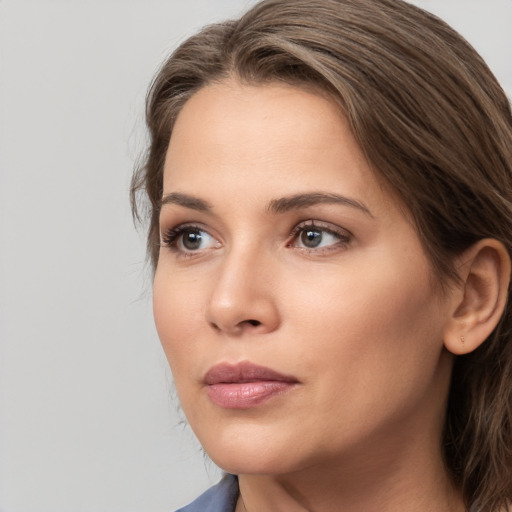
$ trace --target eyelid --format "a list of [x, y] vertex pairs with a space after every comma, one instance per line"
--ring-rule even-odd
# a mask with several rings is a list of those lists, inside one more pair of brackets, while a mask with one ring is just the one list
[[338, 242], [336, 244], [332, 244], [326, 247], [311, 248], [303, 247], [295, 247], [306, 252], [319, 253], [338, 249], [347, 245], [351, 240], [353, 236], [351, 232], [332, 223], [311, 219], [309, 220], [303, 221], [296, 225], [295, 225], [290, 234], [291, 241], [286, 245], [289, 247], [293, 247], [293, 243], [297, 240], [300, 233], [307, 229], [314, 229], [328, 233], [338, 238]]
[[[328, 222], [309, 219], [296, 224], [293, 228], [288, 237], [287, 247], [298, 249], [305, 252], [316, 254], [320, 254], [346, 247], [354, 236], [346, 229]], [[218, 236], [211, 233], [211, 230], [200, 223], [192, 222], [186, 222], [167, 228], [161, 228], [160, 233], [160, 247], [168, 249], [180, 257], [190, 257], [199, 256], [207, 251], [221, 247], [221, 242]], [[326, 246], [312, 247], [305, 247], [296, 245], [299, 235], [307, 229], [315, 230], [326, 233], [336, 238], [336, 242], [330, 244]], [[180, 236], [189, 230], [195, 230], [204, 233], [215, 242], [207, 247], [195, 249], [189, 249], [178, 246], [183, 244], [182, 239], [180, 245]]]
[[[220, 243], [217, 237], [210, 232], [211, 231], [200, 224], [191, 222], [193, 223], [183, 223], [172, 227], [166, 228], [160, 230], [160, 247], [166, 248], [182, 257], [198, 256], [208, 250], [219, 247]], [[192, 231], [194, 230], [205, 233], [213, 240], [216, 242], [215, 247], [207, 247], [202, 249], [192, 250], [188, 250], [185, 248], [181, 248], [177, 246], [180, 236], [187, 231]]]
[[306, 228], [314, 228], [328, 232], [336, 235], [342, 237], [353, 237], [352, 233], [346, 229], [329, 222], [312, 219], [307, 219], [309, 220], [302, 221], [295, 225], [290, 234], [290, 236], [295, 235]]

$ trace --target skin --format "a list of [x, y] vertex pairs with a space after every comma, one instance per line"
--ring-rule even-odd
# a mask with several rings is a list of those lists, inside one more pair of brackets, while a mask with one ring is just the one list
[[[161, 208], [162, 245], [154, 283], [154, 312], [157, 329], [173, 373], [180, 401], [190, 424], [209, 456], [222, 468], [238, 476], [247, 511], [448, 511], [463, 510], [460, 496], [453, 489], [442, 462], [440, 442], [453, 357], [443, 348], [444, 332], [453, 310], [453, 299], [433, 285], [432, 270], [414, 228], [399, 200], [377, 180], [337, 106], [322, 95], [281, 84], [257, 86], [242, 85], [233, 80], [202, 88], [185, 105], [176, 122], [166, 158], [164, 176], [164, 198], [179, 192], [210, 205], [206, 210], [193, 203], [169, 199]], [[251, 409], [227, 409], [212, 403], [206, 392], [203, 376], [214, 364], [248, 361], [297, 378], [297, 386]], [[286, 196], [309, 194], [335, 194], [351, 199], [351, 204], [323, 202], [276, 211], [268, 208], [271, 202]], [[188, 250], [179, 234], [169, 241], [168, 231], [191, 224], [202, 231], [199, 247]], [[306, 247], [299, 226], [312, 223], [323, 241], [317, 247]], [[245, 510], [241, 500], [236, 510]]]

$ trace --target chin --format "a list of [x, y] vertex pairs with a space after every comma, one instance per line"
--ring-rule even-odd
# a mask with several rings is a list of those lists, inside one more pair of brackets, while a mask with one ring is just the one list
[[306, 452], [297, 450], [301, 443], [290, 438], [290, 432], [271, 432], [272, 429], [256, 428], [240, 428], [237, 432], [232, 428], [205, 438], [198, 437], [205, 451], [215, 464], [225, 471], [232, 474], [251, 474], [258, 475], [285, 474], [303, 469], [311, 464], [311, 459]]
[[211, 457], [214, 463], [226, 472], [237, 475], [243, 474], [248, 475], [280, 475], [290, 473], [301, 469], [299, 464], [294, 463], [285, 457], [276, 457], [275, 454], [263, 454], [257, 450], [247, 450], [247, 451], [236, 453], [222, 453], [217, 457], [215, 453]]

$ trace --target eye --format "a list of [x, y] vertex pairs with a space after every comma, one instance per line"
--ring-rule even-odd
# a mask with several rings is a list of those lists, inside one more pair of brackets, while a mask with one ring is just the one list
[[350, 240], [350, 236], [348, 232], [334, 226], [324, 226], [315, 224], [314, 221], [308, 221], [297, 226], [292, 233], [293, 239], [290, 245], [301, 249], [312, 250], [333, 249], [346, 246]]
[[221, 246], [215, 238], [202, 228], [197, 226], [184, 225], [169, 229], [162, 233], [161, 240], [161, 246], [167, 247], [179, 253], [190, 253], [197, 252]]

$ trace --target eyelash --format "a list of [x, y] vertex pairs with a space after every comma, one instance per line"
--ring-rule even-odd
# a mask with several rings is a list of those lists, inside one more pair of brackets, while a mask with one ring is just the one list
[[[331, 226], [328, 227], [320, 224], [316, 224], [314, 220], [309, 220], [299, 223], [294, 227], [289, 236], [292, 240], [285, 246], [290, 247], [294, 247], [302, 232], [311, 231], [317, 231], [331, 235], [337, 238], [338, 242], [329, 246], [317, 248], [295, 247], [304, 252], [320, 254], [345, 247], [351, 242], [351, 234], [345, 230], [340, 229], [336, 229]], [[196, 255], [201, 251], [188, 250], [177, 247], [181, 237], [185, 233], [191, 231], [196, 231], [206, 233], [212, 238], [215, 239], [207, 230], [200, 226], [195, 224], [184, 224], [165, 230], [162, 234], [160, 246], [167, 248], [182, 257], [191, 257]]]
[[299, 223], [294, 228], [289, 236], [292, 237], [292, 241], [286, 245], [291, 248], [295, 242], [299, 239], [301, 233], [308, 231], [317, 231], [331, 235], [337, 238], [339, 242], [326, 247], [316, 248], [296, 247], [302, 251], [311, 253], [320, 254], [346, 247], [350, 243], [352, 235], [347, 231], [340, 228], [336, 228], [331, 225], [327, 226], [321, 224], [317, 224], [314, 220], [310, 220]]
[[192, 231], [207, 232], [204, 228], [198, 225], [192, 224], [183, 224], [166, 230], [162, 233], [160, 247], [164, 247], [169, 249], [174, 252], [184, 257], [193, 256], [195, 251], [189, 251], [181, 249], [177, 246], [179, 242], [181, 236], [188, 231]]

